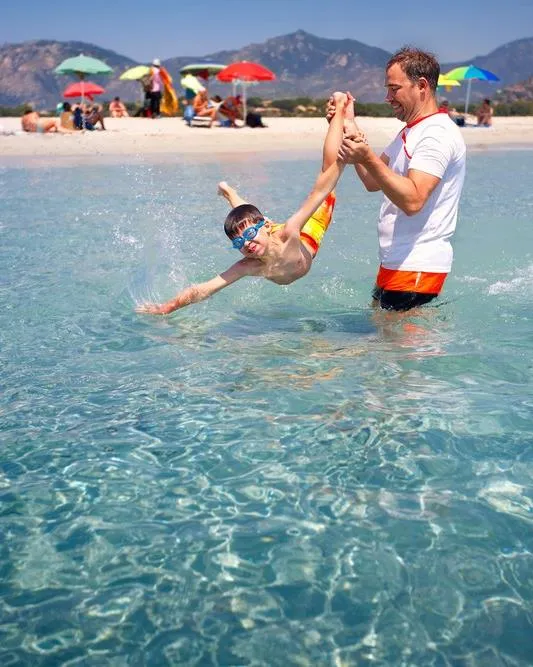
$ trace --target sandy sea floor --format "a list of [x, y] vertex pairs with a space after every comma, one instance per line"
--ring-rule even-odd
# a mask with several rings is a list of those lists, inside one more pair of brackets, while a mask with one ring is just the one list
[[[31, 134], [20, 132], [20, 118], [0, 118], [0, 159], [27, 158], [67, 157], [88, 160], [125, 156], [155, 155], [162, 159], [178, 154], [210, 160], [216, 155], [260, 153], [289, 158], [320, 152], [326, 129], [326, 121], [320, 118], [271, 118], [264, 120], [269, 127], [262, 129], [241, 128], [237, 129], [188, 127], [181, 118], [164, 118], [156, 120], [131, 118], [123, 119], [105, 119], [107, 130], [70, 134]], [[533, 117], [497, 117], [492, 128], [465, 127], [461, 130], [468, 147], [475, 150], [490, 149], [533, 149]], [[396, 119], [363, 117], [359, 119], [360, 128], [368, 135], [369, 141], [376, 150], [383, 149], [403, 125]]]

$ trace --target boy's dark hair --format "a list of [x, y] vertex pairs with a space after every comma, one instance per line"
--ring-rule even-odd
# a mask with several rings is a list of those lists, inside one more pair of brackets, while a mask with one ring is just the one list
[[388, 70], [393, 64], [398, 64], [412, 82], [416, 83], [418, 79], [424, 77], [427, 81], [432, 91], [436, 92], [440, 70], [440, 66], [437, 60], [433, 54], [410, 46], [405, 46], [394, 54], [389, 60], [385, 69]]
[[238, 235], [239, 228], [244, 224], [248, 226], [254, 225], [265, 217], [261, 213], [255, 206], [248, 204], [242, 204], [232, 209], [225, 219], [224, 226], [224, 230], [226, 234], [230, 239]]

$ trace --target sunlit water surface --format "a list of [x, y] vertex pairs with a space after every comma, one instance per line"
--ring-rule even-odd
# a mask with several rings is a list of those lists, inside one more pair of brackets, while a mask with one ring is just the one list
[[274, 219], [283, 220], [303, 199], [314, 178], [318, 160], [268, 162], [258, 158], [209, 165], [182, 161], [45, 168], [1, 167], [0, 339], [2, 364], [0, 498], [0, 665], [35, 666], [300, 665], [527, 666], [533, 661], [533, 190], [533, 152], [471, 154], [455, 245], [456, 261], [438, 306], [401, 320], [373, 318], [368, 298], [377, 267], [375, 226], [380, 197], [365, 193], [349, 171], [339, 187], [335, 220], [309, 276], [286, 288], [249, 279], [167, 319], [135, 315], [134, 304], [145, 299], [167, 299], [186, 284], [211, 277], [237, 259], [221, 229], [227, 206], [215, 193], [218, 180], [227, 179]]

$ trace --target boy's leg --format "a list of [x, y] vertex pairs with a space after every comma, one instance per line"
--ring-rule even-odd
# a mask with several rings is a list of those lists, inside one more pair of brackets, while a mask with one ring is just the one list
[[[339, 149], [342, 143], [343, 135], [343, 125], [336, 122], [330, 122], [323, 146], [323, 153], [322, 172], [326, 171], [336, 160]], [[335, 92], [332, 97], [337, 109], [343, 109], [343, 119], [348, 120], [347, 114], [354, 118], [353, 105], [353, 98], [349, 97], [349, 102], [346, 106], [346, 100], [347, 96], [345, 93]]]
[[219, 183], [218, 188], [218, 194], [224, 197], [228, 202], [231, 208], [234, 208], [240, 205], [246, 204], [250, 203], [240, 197], [236, 190], [223, 181]]
[[[301, 230], [300, 237], [302, 241], [308, 248], [314, 259], [331, 221], [336, 200], [335, 192], [331, 191], [315, 212], [307, 221]], [[323, 148], [323, 161], [322, 168], [323, 172], [336, 162], [339, 149], [342, 143], [345, 114], [348, 99], [346, 94], [338, 92], [333, 95], [336, 108], [335, 113], [329, 125]]]

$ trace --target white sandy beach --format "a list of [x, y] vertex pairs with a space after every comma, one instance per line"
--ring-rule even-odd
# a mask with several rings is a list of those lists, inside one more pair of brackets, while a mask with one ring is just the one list
[[[107, 130], [78, 133], [72, 135], [23, 133], [20, 128], [20, 118], [0, 118], [0, 159], [62, 157], [90, 159], [111, 157], [152, 155], [162, 157], [179, 155], [196, 156], [209, 160], [215, 155], [230, 154], [274, 154], [288, 158], [317, 153], [321, 149], [327, 122], [320, 118], [268, 118], [264, 121], [269, 127], [260, 129], [242, 128], [236, 129], [215, 127], [211, 128], [188, 127], [181, 118], [164, 118], [156, 120], [139, 118], [106, 119]], [[495, 117], [493, 128], [464, 127], [461, 131], [469, 149], [533, 149], [533, 117]], [[361, 128], [368, 136], [370, 144], [377, 150], [383, 148], [403, 125], [395, 119], [361, 117], [358, 121]]]

